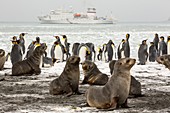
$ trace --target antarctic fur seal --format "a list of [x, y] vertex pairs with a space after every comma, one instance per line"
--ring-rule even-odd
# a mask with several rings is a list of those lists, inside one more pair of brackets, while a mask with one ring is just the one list
[[[131, 80], [130, 89], [129, 93], [130, 97], [137, 97], [142, 96], [141, 91], [141, 84], [135, 77], [131, 75]], [[117, 60], [114, 60], [110, 61], [109, 66], [111, 75], [114, 71], [114, 66]]]
[[80, 72], [79, 67], [80, 57], [76, 56], [72, 56], [68, 58], [64, 69], [60, 76], [52, 81], [50, 84], [49, 89], [50, 94], [54, 95], [65, 94], [67, 95], [65, 96], [69, 96], [75, 93], [79, 93], [79, 86]]
[[4, 67], [5, 61], [6, 61], [5, 52], [3, 49], [0, 49], [0, 69], [1, 71]]
[[30, 75], [35, 74], [39, 74], [41, 73], [41, 69], [39, 68], [41, 57], [44, 53], [47, 47], [45, 43], [42, 43], [41, 46], [35, 47], [37, 48], [33, 51], [33, 55], [26, 59], [22, 61], [16, 62], [12, 67], [12, 75], [16, 76], [18, 75], [22, 75], [26, 74]]
[[135, 63], [136, 61], [135, 59], [127, 58], [122, 58], [117, 61], [114, 66], [114, 71], [111, 77], [107, 83], [103, 86], [92, 86], [87, 90], [86, 95], [86, 99], [89, 106], [94, 107], [101, 109], [114, 109], [120, 106], [123, 107], [128, 107], [127, 104], [127, 99], [129, 94], [131, 77], [130, 74], [130, 70]]
[[107, 82], [109, 78], [107, 77], [109, 76], [101, 72], [100, 71], [97, 67], [95, 63], [89, 60], [85, 60], [85, 61], [80, 64], [82, 64], [82, 68], [84, 73], [84, 81], [83, 79], [82, 84], [98, 85], [105, 85]]
[[169, 69], [170, 69], [170, 55], [163, 55], [158, 57], [157, 56], [156, 61], [160, 64], [166, 65], [164, 66]]

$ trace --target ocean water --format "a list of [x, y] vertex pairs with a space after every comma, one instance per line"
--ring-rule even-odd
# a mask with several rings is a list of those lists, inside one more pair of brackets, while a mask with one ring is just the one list
[[51, 47], [56, 38], [52, 37], [56, 35], [61, 35], [65, 34], [68, 38], [68, 42], [70, 42], [72, 48], [73, 43], [78, 42], [83, 43], [90, 42], [94, 43], [96, 47], [108, 42], [111, 38], [117, 47], [123, 38], [125, 38], [125, 36], [128, 32], [130, 35], [130, 39], [129, 39], [131, 50], [131, 57], [137, 58], [137, 52], [140, 44], [142, 40], [147, 39], [148, 46], [149, 48], [149, 42], [153, 40], [155, 32], [159, 34], [159, 36], [164, 36], [165, 38], [170, 35], [170, 23], [166, 22], [161, 22], [163, 23], [126, 23], [108, 24], [92, 25], [66, 24], [51, 24], [29, 23], [0, 23], [0, 48], [4, 49], [7, 53], [11, 51], [11, 47], [12, 45], [10, 40], [11, 40], [13, 36], [19, 36], [20, 33], [25, 32], [23, 33], [28, 33], [25, 38], [26, 44], [26, 49], [30, 43], [38, 36], [40, 37], [41, 41], [47, 43], [48, 49], [47, 48], [48, 55], [49, 55]]

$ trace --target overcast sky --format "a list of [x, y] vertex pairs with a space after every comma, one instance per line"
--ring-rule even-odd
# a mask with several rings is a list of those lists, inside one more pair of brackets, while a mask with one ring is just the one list
[[57, 9], [62, 7], [64, 8], [68, 8], [72, 6], [75, 12], [83, 12], [84, 8], [87, 7], [95, 7], [99, 16], [104, 16], [109, 15], [112, 11], [112, 15], [116, 17], [119, 21], [154, 21], [152, 22], [159, 21], [166, 21], [170, 16], [170, 0], [0, 0], [0, 21], [29, 21], [38, 21], [37, 16], [41, 15], [45, 15], [49, 13], [51, 9], [52, 10]]

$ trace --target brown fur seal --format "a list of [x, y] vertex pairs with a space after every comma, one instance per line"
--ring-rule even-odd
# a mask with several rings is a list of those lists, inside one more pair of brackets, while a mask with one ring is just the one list
[[26, 74], [30, 75], [35, 74], [39, 74], [41, 73], [41, 69], [39, 68], [41, 56], [43, 55], [47, 47], [45, 43], [42, 43], [41, 46], [39, 46], [34, 50], [33, 55], [26, 59], [27, 60], [20, 61], [16, 63], [12, 66], [12, 75], [22, 75]]
[[163, 55], [158, 57], [157, 56], [156, 61], [160, 64], [166, 65], [164, 66], [169, 69], [170, 69], [170, 55]]
[[5, 61], [6, 61], [5, 52], [3, 49], [0, 49], [0, 69], [1, 71], [4, 67]]
[[127, 99], [129, 94], [131, 77], [130, 74], [130, 70], [135, 63], [136, 61], [135, 59], [127, 58], [123, 58], [121, 59], [120, 59], [116, 62], [114, 67], [114, 71], [111, 77], [107, 83], [103, 86], [100, 86], [96, 87], [92, 86], [87, 90], [86, 94], [87, 102], [89, 106], [94, 107], [101, 109], [114, 109], [120, 106], [124, 107], [128, 107], [127, 104]]
[[84, 74], [84, 79], [82, 83], [83, 84], [98, 85], [105, 85], [107, 82], [109, 78], [108, 77], [106, 74], [104, 74], [101, 72], [100, 71], [97, 67], [95, 63], [89, 60], [85, 60], [82, 64], [81, 62], [82, 66], [82, 67]]
[[79, 93], [79, 84], [80, 74], [79, 67], [80, 57], [76, 56], [72, 56], [68, 58], [64, 69], [60, 76], [52, 81], [50, 84], [50, 88], [49, 90], [50, 94], [54, 95], [65, 94], [68, 96], [72, 95], [74, 93]]
[[[131, 79], [130, 92], [129, 93], [130, 97], [137, 97], [142, 96], [141, 91], [141, 84], [138, 80], [134, 79], [136, 78], [131, 75]], [[117, 60], [112, 60], [112, 62], [111, 60], [109, 64], [110, 72], [112, 74], [114, 70], [114, 66]]]

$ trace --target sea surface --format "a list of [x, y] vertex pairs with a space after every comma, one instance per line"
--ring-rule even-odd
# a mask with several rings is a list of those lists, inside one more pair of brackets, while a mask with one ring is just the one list
[[154, 35], [156, 32], [160, 36], [164, 36], [166, 41], [166, 37], [170, 35], [170, 22], [148, 23], [128, 23], [106, 24], [102, 24], [98, 25], [90, 24], [86, 25], [74, 24], [51, 24], [29, 23], [12, 23], [3, 22], [5, 23], [0, 23], [0, 48], [4, 49], [6, 52], [10, 52], [12, 44], [11, 45], [11, 40], [13, 36], [17, 36], [18, 37], [20, 33], [28, 33], [25, 38], [26, 42], [26, 49], [30, 43], [37, 37], [40, 37], [41, 41], [42, 42], [46, 42], [48, 46], [48, 48], [47, 52], [49, 53], [52, 45], [55, 40], [54, 36], [57, 35], [61, 36], [62, 35], [66, 35], [68, 38], [68, 42], [71, 43], [71, 48], [73, 44], [73, 43], [78, 42], [83, 43], [90, 42], [94, 43], [96, 47], [101, 46], [105, 43], [107, 43], [111, 38], [117, 47], [123, 38], [125, 38], [125, 36], [128, 32], [130, 35], [130, 40], [129, 38], [131, 50], [131, 57], [133, 57], [137, 58], [137, 53], [139, 46], [144, 39], [148, 39], [147, 44], [148, 42], [148, 48], [150, 44], [149, 42], [153, 41]]

